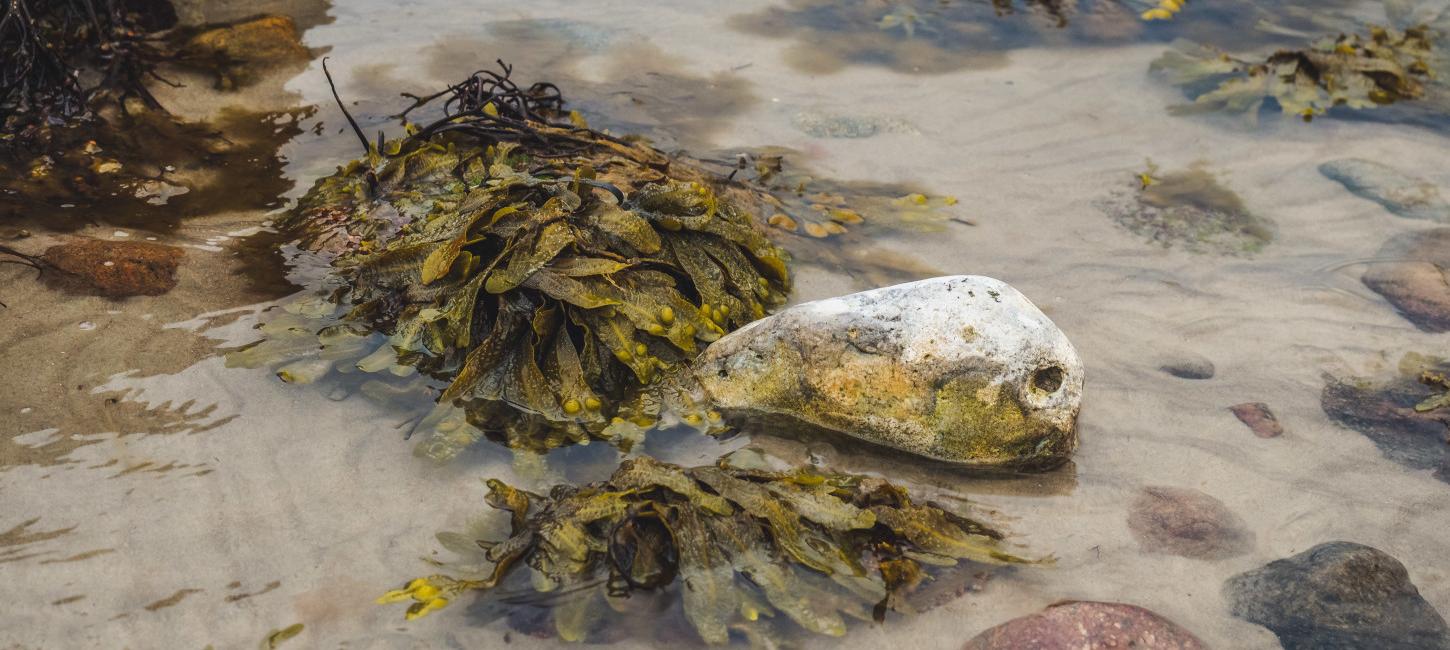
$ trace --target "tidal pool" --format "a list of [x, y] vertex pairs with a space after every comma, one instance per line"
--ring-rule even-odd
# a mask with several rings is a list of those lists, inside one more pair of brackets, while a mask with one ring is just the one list
[[[1011, 552], [1053, 563], [951, 573], [917, 614], [849, 622], [844, 638], [789, 632], [797, 646], [959, 648], [985, 630], [1064, 600], [1108, 601], [1148, 608], [1215, 648], [1450, 646], [1450, 507], [1448, 417], [1428, 404], [1450, 351], [1447, 313], [1443, 195], [1450, 191], [1443, 68], [1414, 100], [1286, 115], [1272, 99], [1253, 111], [1182, 111], [1205, 91], [1167, 81], [1158, 62], [1181, 36], [1254, 61], [1368, 24], [1450, 28], [1446, 2], [1189, 2], [1166, 21], [1139, 18], [1159, 5], [1139, 2], [816, 2], [805, 0], [639, 3], [276, 0], [264, 3], [197, 0], [177, 3], [184, 21], [228, 21], [261, 11], [292, 15], [313, 58], [226, 93], [201, 73], [178, 73], [182, 88], [156, 83], [155, 96], [175, 114], [229, 128], [243, 146], [221, 169], [180, 169], [182, 180], [223, 179], [197, 202], [178, 194], [159, 205], [44, 203], [0, 194], [0, 243], [35, 255], [70, 236], [163, 243], [183, 249], [176, 287], [161, 295], [114, 299], [74, 292], [19, 265], [0, 264], [0, 646], [21, 648], [300, 647], [399, 648], [554, 647], [562, 642], [539, 619], [560, 601], [525, 590], [460, 602], [412, 622], [374, 599], [454, 556], [434, 534], [454, 530], [500, 540], [508, 517], [484, 504], [488, 477], [532, 490], [607, 479], [624, 454], [604, 443], [562, 448], [533, 465], [484, 440], [445, 464], [421, 456], [406, 435], [431, 404], [419, 392], [353, 382], [290, 386], [265, 369], [227, 368], [225, 352], [258, 338], [257, 326], [325, 285], [327, 261], [291, 245], [272, 225], [313, 183], [359, 153], [322, 73], [324, 53], [345, 104], [366, 134], [400, 135], [401, 93], [429, 93], [504, 58], [522, 81], [551, 80], [592, 126], [725, 164], [778, 151], [849, 202], [855, 187], [906, 200], [881, 202], [842, 235], [819, 238], [804, 224], [776, 239], [794, 258], [793, 304], [935, 275], [974, 274], [1004, 279], [1034, 301], [1070, 338], [1087, 368], [1078, 450], [1069, 465], [1046, 473], [979, 477], [839, 439], [749, 431], [719, 440], [680, 430], [655, 432], [630, 453], [695, 466], [748, 446], [793, 461], [890, 478], [925, 499], [981, 515], [1005, 532]], [[588, 639], [625, 648], [697, 643], [678, 614], [678, 587], [638, 606], [659, 619]], [[1338, 629], [1293, 604], [1334, 591], [1350, 601], [1395, 625]], [[1314, 566], [1384, 566], [1387, 555], [1406, 573], [1379, 592], [1374, 571], [1325, 587], [1312, 579]], [[1444, 61], [1450, 37], [1436, 31], [1427, 66]]]

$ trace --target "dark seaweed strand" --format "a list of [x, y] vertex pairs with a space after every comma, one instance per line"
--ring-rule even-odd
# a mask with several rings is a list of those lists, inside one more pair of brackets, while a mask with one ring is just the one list
[[27, 111], [50, 113], [62, 118], [71, 118], [85, 111], [85, 93], [81, 88], [74, 69], [66, 63], [59, 52], [40, 30], [26, 0], [7, 0], [4, 15], [0, 19], [0, 114], [0, 118], [7, 118], [12, 114]]
[[[627, 145], [624, 141], [609, 135], [560, 121], [566, 103], [559, 88], [552, 83], [541, 82], [522, 88], [512, 80], [513, 67], [501, 60], [496, 60], [499, 70], [479, 70], [463, 81], [431, 95], [421, 96], [402, 93], [414, 102], [396, 117], [405, 118], [411, 112], [444, 97], [443, 116], [423, 126], [405, 140], [396, 155], [401, 155], [443, 133], [457, 133], [474, 138], [485, 146], [506, 141], [532, 141], [540, 146], [530, 153], [539, 158], [561, 158], [576, 155], [598, 146], [603, 141]], [[540, 130], [536, 125], [552, 127], [549, 131]]]
[[323, 57], [322, 62], [322, 66], [324, 74], [336, 103], [363, 147], [365, 157], [369, 155], [373, 150], [362, 130], [357, 122], [346, 108], [337, 90], [332, 76], [327, 66], [328, 57]]
[[[38, 274], [37, 278], [43, 275], [45, 270], [50, 265], [43, 258], [23, 253], [8, 246], [0, 245], [0, 256], [9, 256], [17, 259], [0, 259], [0, 264], [17, 264], [30, 267], [36, 269]], [[9, 308], [4, 302], [0, 302], [0, 308]]]
[[[144, 84], [147, 77], [176, 86], [156, 73], [155, 66], [167, 56], [147, 34], [150, 30], [170, 27], [168, 20], [174, 21], [174, 12], [164, 0], [151, 2], [168, 10], [164, 13], [154, 6], [133, 11], [131, 2], [108, 0], [99, 9], [96, 0], [45, 0], [37, 4], [32, 0], [3, 0], [5, 13], [0, 18], [0, 118], [33, 113], [36, 123], [71, 120], [85, 115], [92, 101], [103, 96], [121, 102], [135, 96], [151, 109], [163, 109]], [[93, 67], [101, 72], [99, 82], [91, 88], [81, 87], [79, 71], [83, 67]]]

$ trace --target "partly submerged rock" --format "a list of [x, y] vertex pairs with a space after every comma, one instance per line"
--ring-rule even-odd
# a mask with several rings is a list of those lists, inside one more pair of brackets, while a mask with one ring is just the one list
[[1436, 478], [1450, 483], [1450, 409], [1439, 406], [1446, 397], [1445, 385], [1436, 383], [1450, 368], [1443, 360], [1408, 354], [1400, 363], [1399, 373], [1386, 379], [1374, 380], [1366, 378], [1329, 379], [1321, 395], [1321, 407], [1331, 419], [1368, 437], [1389, 459], [1411, 468], [1434, 471]]
[[1084, 373], [1079, 357], [1065, 335], [1021, 293], [1000, 280], [978, 276], [952, 276], [919, 281], [798, 305], [750, 324], [712, 344], [698, 359], [693, 373], [717, 407], [736, 416], [785, 420], [827, 429], [922, 456], [975, 467], [1048, 467], [1064, 462], [1077, 445], [1075, 430]]
[[1355, 158], [1332, 160], [1319, 166], [1319, 170], [1323, 175], [1344, 185], [1346, 189], [1358, 196], [1375, 202], [1394, 214], [1402, 217], [1442, 222], [1450, 221], [1450, 204], [1443, 198], [1435, 185], [1420, 178], [1411, 176], [1393, 167], [1370, 160]]
[[1421, 330], [1431, 332], [1450, 331], [1450, 227], [1425, 231], [1405, 233], [1388, 240], [1376, 257], [1379, 261], [1370, 264], [1362, 277], [1363, 283], [1388, 301], [1408, 320]]
[[1274, 438], [1283, 434], [1283, 428], [1272, 411], [1267, 404], [1255, 402], [1239, 404], [1229, 407], [1230, 411], [1257, 436], [1261, 438]]
[[982, 632], [967, 643], [963, 650], [1014, 650], [1024, 648], [1091, 650], [1130, 648], [1142, 650], [1199, 650], [1205, 647], [1201, 641], [1185, 629], [1147, 609], [1122, 603], [1082, 601], [1068, 601], [1054, 604], [1040, 612], [1012, 620]]
[[1233, 577], [1225, 584], [1225, 595], [1232, 604], [1232, 615], [1267, 627], [1277, 635], [1285, 650], [1313, 650], [1374, 648], [1378, 650], [1413, 649], [1438, 650], [1450, 649], [1450, 632], [1444, 619], [1419, 593], [1401, 562], [1378, 549], [1350, 542], [1338, 541], [1318, 545], [1297, 555]]
[[111, 241], [83, 238], [79, 238], [47, 249], [41, 258], [46, 265], [60, 272], [58, 279], [62, 284], [114, 298], [142, 295], [162, 295], [177, 286], [176, 269], [184, 254], [180, 248], [149, 242], [125, 241]]
[[1128, 519], [1129, 528], [1144, 551], [1200, 559], [1221, 559], [1239, 555], [1251, 548], [1253, 536], [1241, 519], [1216, 498], [1194, 489], [1155, 486], [1143, 487], [1132, 506]]
[[297, 27], [292, 18], [279, 15], [265, 15], [251, 19], [207, 29], [190, 38], [182, 47], [183, 56], [214, 66], [218, 73], [218, 86], [227, 90], [250, 82], [267, 67], [308, 61], [311, 57], [309, 50], [302, 45]]

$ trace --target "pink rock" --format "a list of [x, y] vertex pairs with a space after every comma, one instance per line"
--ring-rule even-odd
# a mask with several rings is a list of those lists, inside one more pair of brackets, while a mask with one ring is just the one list
[[964, 650], [1108, 650], [1131, 648], [1135, 650], [1200, 650], [1207, 647], [1192, 634], [1170, 621], [1144, 608], [1118, 603], [1083, 601], [1064, 601], [1050, 606], [1040, 612], [1012, 620], [982, 632], [966, 644]]
[[1159, 486], [1146, 486], [1132, 504], [1128, 519], [1129, 528], [1145, 552], [1209, 560], [1223, 559], [1244, 553], [1252, 546], [1253, 534], [1248, 531], [1243, 521], [1216, 498], [1194, 489]]
[[1265, 403], [1244, 403], [1229, 407], [1230, 411], [1242, 422], [1252, 430], [1255, 435], [1261, 438], [1273, 438], [1282, 435], [1283, 431], [1282, 427], [1275, 416]]

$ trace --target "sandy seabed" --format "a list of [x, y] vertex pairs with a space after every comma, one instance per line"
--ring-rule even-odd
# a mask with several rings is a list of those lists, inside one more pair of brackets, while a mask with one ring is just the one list
[[[934, 274], [985, 274], [1008, 281], [1040, 305], [1073, 340], [1089, 370], [1075, 466], [1051, 478], [989, 483], [883, 462], [846, 447], [823, 452], [840, 469], [883, 472], [929, 493], [964, 494], [996, 512], [1024, 550], [1058, 558], [1054, 566], [1020, 570], [932, 611], [882, 626], [857, 624], [845, 640], [808, 639], [807, 647], [955, 648], [983, 629], [1063, 599], [1114, 600], [1147, 607], [1188, 628], [1213, 647], [1277, 648], [1269, 630], [1231, 617], [1220, 587], [1233, 575], [1334, 539], [1368, 544], [1399, 558], [1427, 601], [1450, 613], [1450, 507], [1446, 484], [1387, 460], [1366, 437], [1333, 424], [1318, 406], [1324, 377], [1389, 373], [1404, 352], [1444, 350], [1448, 335], [1419, 332], [1357, 281], [1362, 265], [1391, 236], [1431, 226], [1397, 218], [1319, 174], [1319, 163], [1356, 156], [1414, 170], [1448, 188], [1450, 139], [1426, 128], [1327, 118], [1310, 124], [1270, 115], [1256, 128], [1227, 117], [1171, 117], [1164, 109], [1182, 96], [1146, 73], [1164, 45], [1014, 49], [990, 67], [926, 76], [855, 65], [833, 74], [807, 75], [787, 66], [781, 53], [790, 43], [725, 29], [728, 17], [766, 4], [686, 2], [645, 9], [621, 3], [389, 3], [367, 0], [329, 9], [330, 20], [304, 32], [307, 46], [327, 49], [341, 90], [377, 123], [398, 98], [381, 76], [434, 88], [503, 56], [488, 20], [569, 21], [601, 42], [575, 37], [569, 75], [601, 87], [619, 76], [616, 42], [669, 55], [628, 58], [631, 63], [749, 91], [696, 147], [788, 146], [801, 150], [818, 170], [837, 178], [909, 181], [961, 199], [956, 212], [978, 224], [872, 235], [872, 255], [912, 258]], [[336, 401], [318, 391], [285, 385], [263, 370], [226, 369], [215, 348], [244, 341], [277, 290], [246, 281], [237, 243], [274, 215], [256, 211], [192, 219], [160, 240], [189, 247], [179, 287], [167, 296], [116, 301], [65, 295], [30, 281], [24, 268], [1, 266], [0, 363], [0, 532], [0, 648], [252, 648], [271, 631], [302, 622], [296, 647], [401, 648], [496, 647], [504, 629], [469, 625], [466, 607], [453, 607], [411, 624], [372, 599], [428, 567], [416, 559], [440, 551], [433, 532], [464, 527], [484, 513], [482, 477], [515, 478], [504, 453], [495, 450], [443, 468], [414, 457], [398, 426], [404, 417], [358, 395]], [[1273, 244], [1254, 257], [1224, 257], [1156, 247], [1117, 226], [1096, 204], [1129, 184], [1148, 159], [1170, 170], [1202, 161], [1278, 230]], [[1222, 501], [1254, 534], [1250, 552], [1214, 562], [1145, 553], [1127, 530], [1127, 511], [1141, 486], [1196, 488]], [[296, 195], [355, 151], [314, 61], [305, 72], [234, 101], [320, 106], [283, 152]], [[915, 128], [857, 139], [813, 139], [791, 125], [798, 112], [821, 111], [900, 118]], [[797, 302], [870, 287], [870, 278], [800, 258]], [[1268, 402], [1287, 430], [1281, 438], [1258, 439], [1226, 409], [1241, 402]], [[1211, 380], [1181, 380], [1158, 370], [1165, 358], [1207, 356], [1218, 370]], [[216, 106], [174, 90], [172, 104], [200, 116]], [[553, 644], [514, 633], [516, 648]], [[111, 239], [116, 228], [99, 225], [85, 234]], [[651, 116], [668, 132], [668, 109]]]

